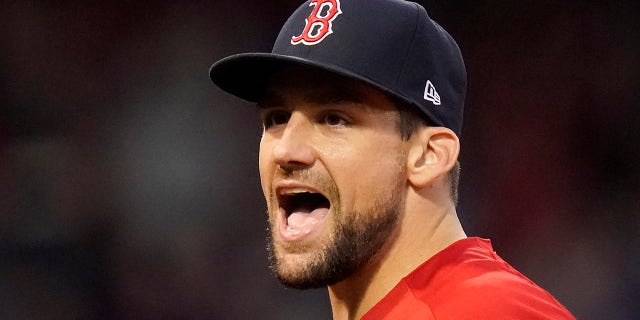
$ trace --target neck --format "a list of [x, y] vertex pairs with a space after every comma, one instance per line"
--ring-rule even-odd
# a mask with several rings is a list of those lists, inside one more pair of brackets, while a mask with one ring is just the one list
[[407, 207], [398, 226], [389, 240], [373, 258], [354, 275], [328, 288], [334, 320], [359, 319], [380, 300], [403, 278], [434, 255], [454, 242], [466, 237], [458, 219], [453, 204], [439, 209], [425, 203], [416, 203], [420, 205]]

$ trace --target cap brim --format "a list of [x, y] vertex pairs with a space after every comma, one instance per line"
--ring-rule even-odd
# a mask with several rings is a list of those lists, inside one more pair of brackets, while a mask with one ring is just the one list
[[425, 114], [427, 120], [431, 125], [444, 126], [429, 110], [425, 110], [421, 105], [410, 98], [392, 90], [381, 84], [339, 66], [313, 61], [298, 57], [271, 53], [243, 53], [226, 57], [214, 63], [211, 67], [209, 73], [211, 80], [224, 91], [250, 102], [257, 102], [261, 97], [270, 78], [277, 72], [287, 66], [294, 66], [314, 68], [326, 71], [363, 82], [422, 110]]
[[272, 75], [287, 66], [295, 66], [315, 68], [331, 72], [335, 74], [358, 80], [375, 87], [387, 93], [398, 97], [406, 101], [407, 99], [377, 83], [360, 75], [354, 73], [339, 66], [326, 64], [321, 63], [297, 57], [270, 53], [243, 53], [230, 56], [222, 59], [214, 63], [211, 67], [209, 73], [211, 80], [223, 90], [238, 97], [251, 102], [257, 102], [260, 98], [268, 81]]

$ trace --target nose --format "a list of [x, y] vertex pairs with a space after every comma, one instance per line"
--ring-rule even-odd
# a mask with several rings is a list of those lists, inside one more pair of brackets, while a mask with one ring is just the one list
[[309, 167], [315, 162], [315, 154], [311, 145], [311, 137], [313, 128], [311, 123], [304, 115], [294, 112], [291, 116], [282, 134], [273, 149], [274, 162], [283, 169], [288, 170], [300, 169]]

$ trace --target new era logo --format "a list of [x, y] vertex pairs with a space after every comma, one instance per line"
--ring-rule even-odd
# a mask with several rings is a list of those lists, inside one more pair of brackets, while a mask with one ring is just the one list
[[440, 97], [430, 80], [427, 80], [425, 89], [424, 94], [424, 99], [431, 102], [435, 105], [440, 105], [441, 103]]

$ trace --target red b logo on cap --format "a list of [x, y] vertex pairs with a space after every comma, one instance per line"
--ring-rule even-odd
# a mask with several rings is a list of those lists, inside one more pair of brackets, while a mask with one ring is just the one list
[[306, 25], [301, 35], [292, 37], [291, 40], [291, 44], [296, 45], [300, 43], [307, 45], [314, 45], [319, 43], [327, 36], [332, 33], [332, 22], [338, 15], [342, 13], [339, 0], [312, 0], [309, 5], [315, 7], [309, 17], [305, 19]]

